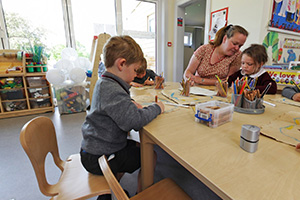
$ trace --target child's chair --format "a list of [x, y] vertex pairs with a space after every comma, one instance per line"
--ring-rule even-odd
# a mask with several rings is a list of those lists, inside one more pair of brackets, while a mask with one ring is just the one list
[[[131, 198], [130, 199], [131, 200], [136, 200], [140, 199], [147, 200], [166, 200], [170, 199], [171, 200], [191, 200], [191, 199], [173, 180], [169, 178], [166, 178], [144, 190]], [[105, 155], [104, 155], [99, 158], [99, 164], [104, 175], [108, 183], [112, 193], [113, 197], [117, 199], [118, 200], [129, 200], [129, 199], [112, 172], [107, 161], [107, 159]]]
[[[50, 199], [64, 199], [68, 200], [75, 199], [87, 199], [97, 195], [110, 194], [110, 189], [104, 177], [105, 176], [99, 176], [88, 173], [83, 167], [80, 160], [80, 154], [71, 155], [66, 161], [62, 161], [59, 154], [56, 135], [55, 128], [51, 120], [46, 117], [36, 117], [25, 124], [22, 129], [20, 135], [20, 141], [31, 162], [34, 169], [40, 190], [44, 195], [53, 197]], [[48, 153], [51, 153], [56, 166], [62, 171], [59, 181], [55, 185], [50, 185], [47, 181], [45, 173], [45, 160]]]
[[94, 88], [98, 79], [98, 71], [100, 60], [100, 55], [102, 54], [103, 48], [103, 47], [108, 39], [111, 37], [110, 35], [106, 33], [101, 33], [103, 34], [99, 34], [99, 36], [94, 38], [92, 45], [90, 56], [90, 60], [92, 63], [93, 68], [92, 71], [92, 76], [90, 82], [89, 93], [89, 97], [90, 105], [91, 105], [93, 93]]

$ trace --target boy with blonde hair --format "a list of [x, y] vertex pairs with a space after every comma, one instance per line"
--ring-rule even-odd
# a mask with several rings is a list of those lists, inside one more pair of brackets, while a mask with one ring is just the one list
[[[94, 91], [91, 107], [82, 126], [82, 130], [83, 138], [81, 146], [81, 161], [86, 170], [94, 174], [103, 175], [98, 162], [98, 158], [103, 155], [107, 156], [111, 168], [117, 179], [120, 179], [125, 172], [131, 173], [140, 168], [140, 148], [136, 142], [127, 139], [128, 132], [133, 129], [137, 131], [150, 122], [165, 110], [162, 102], [158, 102], [143, 108], [142, 106], [136, 103], [131, 99], [129, 90], [130, 84], [136, 75], [136, 71], [140, 66], [144, 56], [140, 46], [129, 36], [116, 36], [109, 39], [105, 45], [103, 50], [104, 62], [107, 69], [97, 82]], [[138, 182], [138, 193], [140, 190], [140, 179]]]

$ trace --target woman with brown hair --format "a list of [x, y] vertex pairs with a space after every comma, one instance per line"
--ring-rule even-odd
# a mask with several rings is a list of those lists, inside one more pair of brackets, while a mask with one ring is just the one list
[[194, 53], [190, 60], [187, 68], [184, 73], [184, 79], [190, 79], [194, 85], [194, 83], [204, 85], [215, 85], [217, 79], [216, 79], [215, 75], [219, 76], [220, 79], [226, 79], [230, 75], [239, 70], [241, 65], [241, 54], [240, 47], [244, 45], [248, 35], [248, 32], [242, 27], [238, 25], [229, 25], [222, 28], [216, 33], [215, 40], [207, 44], [200, 46]]

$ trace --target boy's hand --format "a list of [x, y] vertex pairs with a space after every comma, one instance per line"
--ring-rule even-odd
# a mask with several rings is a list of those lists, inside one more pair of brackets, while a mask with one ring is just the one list
[[164, 112], [165, 108], [164, 104], [160, 101], [156, 103], [158, 106], [159, 104], [159, 106], [161, 110], [161, 114]]
[[134, 87], [143, 87], [145, 85], [141, 84], [135, 82], [131, 82], [130, 85]]
[[300, 93], [297, 93], [291, 98], [295, 101], [300, 101]]
[[148, 78], [144, 83], [144, 85], [154, 85], [154, 81], [150, 81], [149, 78], [148, 76]]

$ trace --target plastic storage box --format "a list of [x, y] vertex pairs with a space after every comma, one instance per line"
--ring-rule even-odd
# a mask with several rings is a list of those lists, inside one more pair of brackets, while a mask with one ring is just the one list
[[25, 98], [24, 94], [24, 90], [22, 89], [12, 89], [8, 90], [4, 90], [0, 91], [1, 100], [8, 100], [23, 99]]
[[49, 92], [49, 88], [47, 87], [42, 87], [40, 88], [32, 88], [28, 89], [29, 94], [28, 92], [30, 98], [35, 98], [46, 97], [50, 96]]
[[7, 102], [4, 102], [2, 103], [3, 107], [6, 112], [12, 111], [21, 110], [27, 109], [27, 106], [26, 101], [11, 101]]
[[81, 86], [70, 86], [68, 87], [55, 87], [55, 94], [60, 115], [61, 114], [65, 114], [82, 112], [86, 111], [86, 94], [85, 87]]
[[35, 77], [26, 77], [27, 82], [29, 87], [36, 87], [47, 86], [47, 82], [45, 77], [39, 76]]
[[23, 86], [23, 82], [22, 77], [3, 77], [5, 78], [0, 78], [0, 89], [7, 89], [18, 88], [22, 88]]
[[195, 122], [199, 122], [205, 124], [210, 127], [214, 128], [219, 126], [227, 122], [232, 121], [233, 118], [234, 106], [235, 105], [219, 101], [211, 101], [203, 103], [198, 103], [196, 106]]
[[50, 99], [48, 98], [39, 98], [37, 99], [31, 99], [30, 102], [30, 106], [32, 109], [37, 108], [46, 107], [50, 107], [51, 105]]

